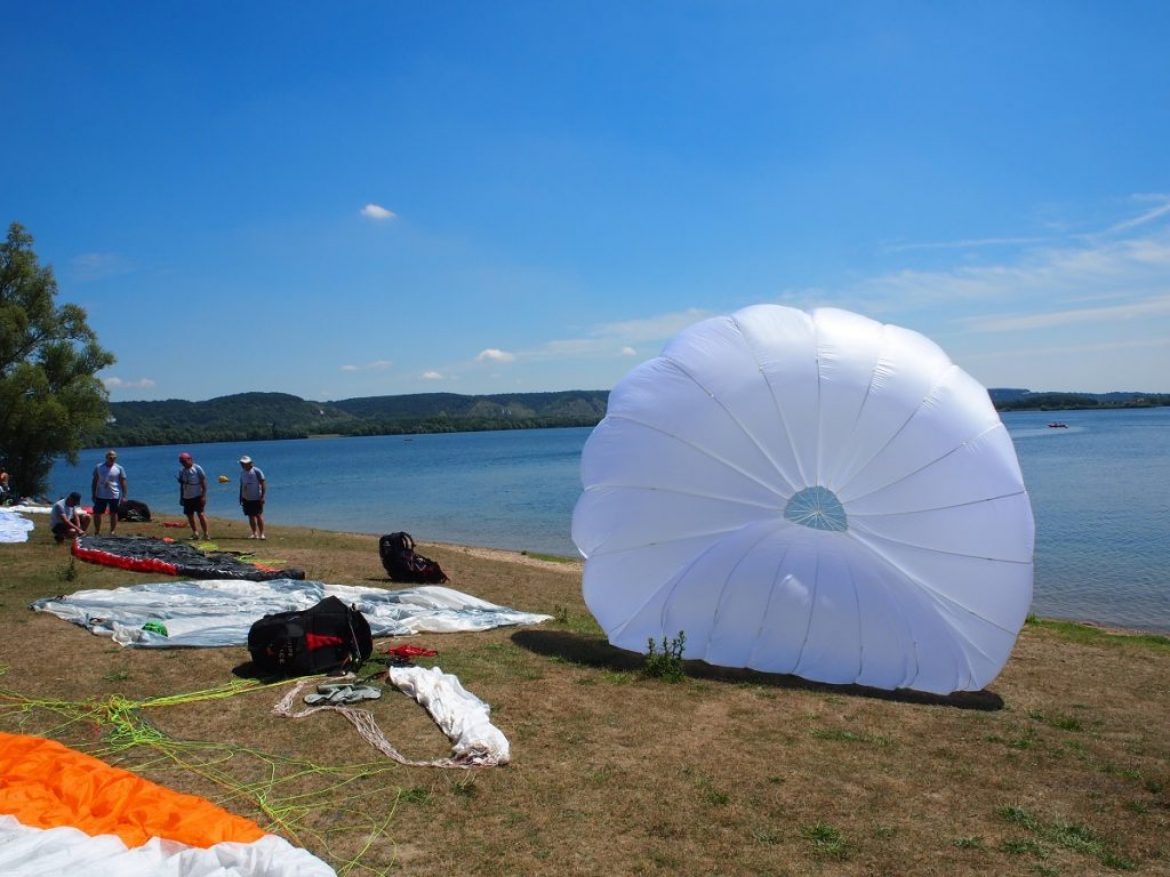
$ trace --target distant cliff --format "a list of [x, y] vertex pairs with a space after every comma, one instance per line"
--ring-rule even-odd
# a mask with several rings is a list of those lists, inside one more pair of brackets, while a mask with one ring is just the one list
[[231, 395], [200, 402], [180, 400], [110, 403], [110, 417], [105, 427], [87, 438], [86, 444], [123, 446], [294, 438], [325, 434], [360, 435], [404, 434], [595, 425], [605, 414], [607, 391], [564, 391], [473, 396], [445, 393], [356, 398], [330, 402], [313, 402], [290, 394], [253, 392]]

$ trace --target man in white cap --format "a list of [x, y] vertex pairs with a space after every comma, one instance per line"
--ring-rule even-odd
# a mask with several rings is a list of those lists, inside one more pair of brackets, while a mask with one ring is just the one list
[[239, 481], [240, 492], [239, 496], [241, 505], [250, 525], [251, 532], [250, 539], [266, 540], [263, 512], [266, 494], [266, 481], [263, 471], [256, 467], [249, 455], [243, 455], [239, 461], [242, 468]]

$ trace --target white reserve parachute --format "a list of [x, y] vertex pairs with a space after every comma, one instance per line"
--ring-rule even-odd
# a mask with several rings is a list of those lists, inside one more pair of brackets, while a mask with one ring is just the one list
[[585, 559], [584, 599], [614, 645], [645, 653], [648, 641], [685, 635], [685, 658], [823, 681], [941, 693], [981, 689], [1000, 672], [1010, 653], [1031, 603], [1034, 522], [1013, 445], [984, 388], [921, 334], [838, 309], [801, 310], [763, 304], [699, 323], [678, 334], [658, 357], [635, 368], [611, 392], [607, 415], [592, 433], [582, 455], [583, 492], [573, 514], [573, 539]]

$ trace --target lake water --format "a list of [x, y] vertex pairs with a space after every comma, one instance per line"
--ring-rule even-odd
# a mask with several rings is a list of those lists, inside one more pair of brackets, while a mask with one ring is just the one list
[[[572, 509], [580, 491], [579, 459], [589, 428], [188, 445], [214, 484], [208, 513], [223, 517], [240, 515], [236, 499], [239, 455], [252, 455], [270, 480], [266, 518], [274, 523], [378, 534], [404, 529], [420, 539], [571, 555], [576, 553], [569, 534]], [[1005, 414], [1031, 497], [1037, 523], [1034, 610], [1040, 616], [1087, 620], [1145, 630], [1170, 632], [1170, 409], [1091, 412], [1018, 412]], [[131, 497], [147, 502], [154, 514], [178, 517], [177, 446], [120, 449], [120, 461], [127, 468]], [[89, 472], [101, 458], [100, 450], [83, 452], [78, 468], [60, 462], [51, 473], [54, 497], [76, 488], [88, 497]], [[220, 473], [232, 478], [225, 486], [213, 482]], [[1046, 427], [1057, 416], [1068, 429]]]

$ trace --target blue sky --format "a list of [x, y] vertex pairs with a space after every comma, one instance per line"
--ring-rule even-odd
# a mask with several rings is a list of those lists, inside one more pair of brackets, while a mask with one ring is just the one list
[[288, 392], [319, 401], [378, 394], [606, 389], [689, 322], [759, 302], [844, 307], [926, 333], [985, 385], [1054, 389], [1170, 391], [1170, 5], [1158, 2], [622, 2], [70, 3], [1, 3], [0, 221], [19, 221], [35, 236], [38, 255], [55, 268], [63, 300], [80, 303], [117, 364], [103, 373], [113, 399], [205, 398], [251, 390]]

